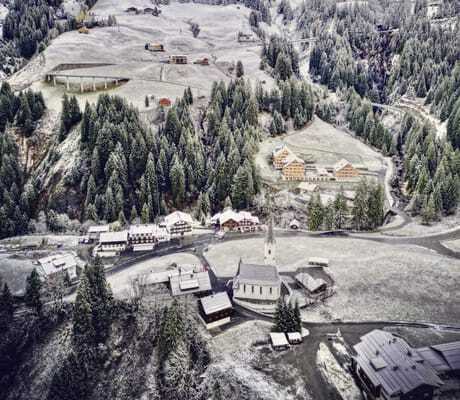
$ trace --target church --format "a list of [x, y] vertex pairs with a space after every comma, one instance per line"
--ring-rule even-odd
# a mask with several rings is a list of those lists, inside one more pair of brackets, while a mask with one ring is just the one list
[[281, 281], [276, 264], [275, 252], [276, 248], [276, 244], [273, 227], [273, 220], [271, 219], [269, 223], [264, 245], [264, 264], [251, 264], [245, 263], [240, 259], [237, 274], [233, 282], [233, 299], [237, 304], [263, 312], [274, 312], [277, 303], [281, 295]]

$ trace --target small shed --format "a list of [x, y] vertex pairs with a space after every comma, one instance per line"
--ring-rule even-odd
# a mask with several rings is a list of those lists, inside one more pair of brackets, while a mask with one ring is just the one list
[[285, 350], [289, 348], [290, 347], [286, 337], [285, 333], [279, 332], [271, 332], [270, 335], [270, 339], [272, 347], [275, 350]]
[[327, 282], [322, 279], [316, 279], [306, 273], [300, 273], [295, 276], [295, 278], [306, 290], [310, 295], [316, 295], [326, 291], [327, 287]]
[[303, 342], [302, 336], [300, 332], [289, 332], [288, 334], [287, 332], [288, 341], [291, 345], [294, 344], [299, 344]]
[[200, 316], [204, 323], [207, 329], [212, 329], [230, 322], [233, 311], [233, 308], [227, 292], [220, 292], [201, 298], [199, 301], [199, 310]]
[[328, 267], [329, 265], [329, 259], [320, 257], [311, 257], [310, 259], [309, 257], [308, 264], [311, 266], [315, 266]]

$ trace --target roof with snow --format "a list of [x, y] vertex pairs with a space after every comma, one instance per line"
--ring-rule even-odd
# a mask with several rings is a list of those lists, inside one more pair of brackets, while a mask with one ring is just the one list
[[293, 153], [286, 145], [282, 145], [282, 146], [277, 147], [273, 150], [272, 154], [274, 157], [278, 155], [284, 151], [288, 151], [290, 154], [294, 154]]
[[162, 228], [155, 224], [142, 224], [140, 225], [131, 225], [129, 229], [129, 233], [130, 235], [151, 234], [157, 235], [162, 234], [167, 234], [166, 228]]
[[287, 156], [284, 162], [284, 167], [285, 167], [295, 162], [303, 164], [305, 164], [305, 161], [297, 156], [293, 154], [291, 154]]
[[289, 343], [288, 342], [285, 334], [281, 332], [271, 332], [270, 335], [271, 342], [274, 347], [282, 347], [286, 346], [289, 347]]
[[438, 387], [443, 383], [432, 366], [428, 363], [424, 362], [423, 358], [417, 350], [410, 347], [406, 341], [399, 337], [387, 332], [380, 330], [375, 330], [361, 337], [361, 341], [353, 347], [357, 354], [355, 359], [360, 368], [362, 369], [375, 387], [382, 387], [390, 396], [406, 394], [423, 385]]
[[97, 225], [93, 226], [90, 226], [88, 229], [88, 233], [96, 233], [109, 232], [110, 229], [109, 225]]
[[224, 310], [232, 308], [232, 305], [227, 292], [219, 292], [202, 298], [200, 299], [203, 310], [206, 315], [208, 315]]
[[352, 164], [348, 161], [345, 159], [341, 159], [335, 164], [333, 169], [337, 172], [338, 171], [349, 165], [352, 166]]
[[249, 221], [255, 224], [259, 224], [259, 219], [257, 216], [253, 216], [250, 212], [245, 211], [241, 211], [237, 212], [231, 209], [227, 209], [222, 212], [214, 215], [211, 220], [215, 222], [215, 223], [219, 222], [219, 224], [223, 224], [231, 220], [236, 222]]
[[174, 296], [197, 293], [207, 292], [212, 290], [209, 274], [206, 270], [202, 272], [197, 272], [181, 273], [177, 275], [171, 276], [169, 281], [172, 294]]
[[59, 271], [64, 271], [75, 268], [78, 264], [75, 256], [69, 253], [65, 253], [61, 254], [58, 254], [38, 259], [38, 262], [44, 275], [48, 276], [53, 274]]
[[298, 189], [306, 191], [316, 191], [319, 187], [317, 184], [308, 182], [300, 182], [298, 186], [297, 187]]
[[281, 283], [277, 268], [275, 266], [254, 264], [246, 264], [240, 261], [237, 278], [240, 283], [254, 284], [263, 285], [276, 285]]
[[127, 229], [122, 231], [112, 232], [105, 232], [101, 233], [99, 240], [99, 243], [103, 244], [106, 243], [118, 243], [127, 242], [128, 238], [128, 233]]
[[296, 280], [310, 292], [312, 292], [312, 293], [317, 291], [324, 290], [327, 288], [327, 282], [322, 279], [316, 279], [307, 273], [300, 273], [295, 276]]
[[165, 223], [168, 225], [174, 225], [178, 223], [184, 222], [191, 225], [193, 221], [192, 217], [188, 214], [181, 211], [175, 211], [165, 217]]

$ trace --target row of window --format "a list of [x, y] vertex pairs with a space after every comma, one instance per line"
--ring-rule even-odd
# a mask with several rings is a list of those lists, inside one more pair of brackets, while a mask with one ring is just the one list
[[[251, 287], [251, 293], [254, 294], [255, 292], [255, 287], [254, 285], [250, 285]], [[263, 293], [263, 289], [261, 285], [259, 288], [260, 295], [264, 294]], [[273, 293], [273, 289], [271, 286], [269, 289], [269, 294], [272, 295]], [[246, 293], [246, 284], [244, 284], [243, 287], [243, 292]]]

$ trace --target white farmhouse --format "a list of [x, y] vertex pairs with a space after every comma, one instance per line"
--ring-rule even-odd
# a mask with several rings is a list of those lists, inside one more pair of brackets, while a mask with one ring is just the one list
[[126, 250], [128, 243], [128, 233], [127, 229], [122, 231], [101, 233], [99, 241], [98, 251], [102, 252], [102, 255], [116, 255], [125, 250]]
[[169, 240], [169, 234], [166, 229], [154, 224], [144, 224], [140, 225], [134, 225], [130, 226], [128, 233], [129, 238], [129, 242], [134, 252], [135, 251], [145, 251], [152, 250], [159, 243], [164, 242]]
[[167, 231], [172, 237], [181, 237], [192, 233], [192, 229], [193, 221], [192, 217], [188, 214], [180, 211], [175, 211], [165, 217], [164, 223]]
[[38, 261], [39, 266], [38, 271], [43, 279], [53, 279], [59, 277], [64, 277], [67, 275], [71, 282], [78, 280], [78, 262], [76, 258], [73, 254], [67, 253], [63, 253], [41, 258]]
[[108, 225], [93, 225], [95, 226], [90, 226], [88, 229], [88, 237], [90, 241], [98, 241], [102, 233], [105, 233], [110, 231], [110, 226]]

